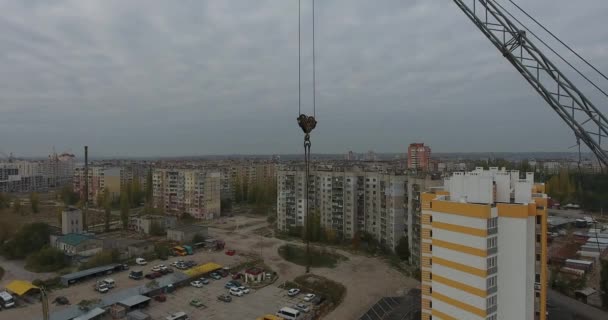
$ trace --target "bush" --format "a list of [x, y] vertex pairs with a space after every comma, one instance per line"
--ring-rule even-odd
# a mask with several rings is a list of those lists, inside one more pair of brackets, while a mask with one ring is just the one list
[[31, 253], [36, 252], [40, 250], [49, 243], [50, 231], [50, 226], [45, 223], [33, 223], [22, 226], [12, 239], [6, 242], [2, 247], [2, 254], [9, 259], [24, 258]]
[[116, 250], [105, 250], [97, 253], [86, 262], [80, 265], [79, 270], [84, 270], [97, 267], [106, 265], [119, 262], [119, 252]]
[[35, 272], [53, 272], [63, 268], [67, 266], [68, 262], [63, 252], [56, 248], [47, 246], [41, 249], [40, 251], [33, 253], [27, 257], [25, 267], [28, 270]]
[[207, 239], [202, 234], [198, 233], [193, 236], [192, 243], [200, 243], [205, 241]]
[[[329, 252], [325, 250], [311, 247], [311, 267], [322, 267], [335, 268], [339, 261], [347, 260], [347, 258], [341, 255]], [[306, 248], [288, 244], [279, 247], [278, 251], [282, 258], [288, 261], [302, 266], [306, 266], [308, 262], [306, 252]]]

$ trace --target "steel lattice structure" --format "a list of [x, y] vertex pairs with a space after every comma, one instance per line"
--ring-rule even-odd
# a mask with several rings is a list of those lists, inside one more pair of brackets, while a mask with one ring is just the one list
[[608, 167], [608, 150], [602, 146], [608, 136], [608, 120], [594, 105], [557, 67], [527, 36], [526, 32], [520, 29], [509, 19], [502, 6], [493, 0], [473, 0], [467, 1], [470, 5], [465, 4], [465, 0], [452, 0], [494, 45], [503, 55], [532, 86], [573, 131], [578, 141], [582, 141], [597, 157], [600, 162]]

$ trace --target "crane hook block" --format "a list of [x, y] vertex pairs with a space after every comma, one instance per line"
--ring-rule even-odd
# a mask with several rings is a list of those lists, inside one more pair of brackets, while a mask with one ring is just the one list
[[305, 114], [301, 114], [298, 118], [298, 123], [303, 132], [308, 135], [316, 126], [317, 122], [314, 116], [306, 116]]

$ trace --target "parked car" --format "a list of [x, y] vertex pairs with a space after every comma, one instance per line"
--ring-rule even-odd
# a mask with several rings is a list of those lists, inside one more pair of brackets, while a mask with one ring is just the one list
[[161, 294], [154, 297], [155, 302], [156, 301], [161, 302], [165, 302], [166, 300], [166, 296], [163, 294]]
[[223, 277], [227, 277], [229, 274], [230, 273], [225, 270], [220, 270], [216, 272]]
[[197, 280], [190, 282], [191, 286], [199, 288], [203, 287], [203, 283], [201, 281]]
[[135, 260], [136, 264], [141, 265], [146, 265], [147, 263], [147, 261], [145, 259], [141, 258], [136, 258]]
[[218, 296], [218, 300], [225, 302], [227, 302], [227, 303], [232, 301], [232, 299], [229, 295], [223, 294]]
[[233, 249], [229, 249], [231, 250], [226, 250], [226, 255], [233, 256], [235, 255], [236, 251]]
[[129, 268], [130, 268], [128, 264], [122, 264], [121, 266], [122, 270], [129, 270]]
[[115, 281], [111, 278], [107, 278], [103, 280], [103, 284], [104, 282], [105, 284], [108, 288], [109, 289], [111, 289], [115, 287]]
[[198, 299], [194, 299], [190, 301], [190, 305], [195, 307], [197, 308], [206, 307], [202, 302], [202, 301]]
[[136, 280], [139, 280], [143, 278], [143, 271], [139, 270], [135, 271], [131, 271], [129, 275], [129, 278]]
[[149, 273], [145, 275], [146, 280], [147, 279], [151, 279], [150, 280], [157, 278], [156, 277], [155, 273]]
[[310, 311], [310, 307], [306, 304], [302, 303], [297, 303], [299, 304], [294, 305], [294, 309], [300, 310], [301, 311], [307, 313]]
[[203, 278], [205, 277], [201, 278], [200, 277], [200, 281], [205, 285], [209, 284], [210, 282], [208, 278]]
[[293, 288], [288, 290], [288, 296], [293, 297], [297, 296], [301, 291], [301, 290], [297, 288]]
[[245, 295], [246, 294], [250, 293], [250, 289], [244, 286], [239, 286], [238, 289], [242, 291]]
[[216, 280], [220, 280], [222, 278], [218, 273], [214, 272], [210, 274], [210, 277]]
[[243, 274], [241, 273], [234, 273], [233, 275], [232, 273], [232, 278], [233, 280], [237, 280], [243, 278]]
[[244, 293], [236, 287], [232, 287], [231, 289], [230, 287], [229, 293], [232, 295], [242, 297]]
[[95, 285], [95, 290], [101, 293], [107, 293], [109, 290], [108, 286], [102, 281], [97, 281]]
[[314, 294], [309, 294], [311, 293], [304, 295], [304, 301], [309, 302], [310, 302], [317, 296]]
[[231, 282], [227, 282], [225, 285], [225, 288], [228, 289], [234, 288], [237, 287], [236, 285]]
[[153, 272], [159, 272], [161, 271], [161, 267], [158, 265], [154, 266], [153, 266], [151, 270]]
[[318, 296], [312, 300], [312, 303], [317, 306], [318, 306], [323, 303], [326, 299], [324, 296]]
[[164, 275], [160, 272], [153, 272], [153, 273], [156, 279], [157, 278], [161, 277]]

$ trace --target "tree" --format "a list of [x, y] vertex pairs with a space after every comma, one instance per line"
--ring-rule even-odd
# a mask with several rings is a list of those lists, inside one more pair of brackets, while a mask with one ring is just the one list
[[118, 262], [120, 258], [120, 254], [119, 254], [118, 250], [114, 249], [115, 250], [103, 250], [98, 252], [93, 256], [85, 263], [81, 264], [79, 268], [80, 270], [84, 270], [100, 266], [102, 266]]
[[27, 257], [26, 262], [25, 268], [32, 271], [37, 272], [53, 272], [63, 268], [67, 266], [68, 262], [63, 252], [57, 248], [46, 246], [40, 250], [31, 254]]
[[15, 198], [13, 202], [13, 212], [19, 214], [23, 214], [24, 210], [23, 209], [23, 205], [22, 207], [21, 201], [19, 198]]
[[9, 208], [11, 200], [9, 195], [5, 193], [0, 193], [0, 209]]
[[395, 252], [400, 259], [403, 260], [409, 260], [410, 254], [408, 239], [407, 237], [403, 236], [399, 240], [398, 244], [395, 249]]
[[361, 236], [359, 232], [357, 231], [354, 235], [352, 239], [351, 240], [351, 244], [353, 249], [358, 251], [361, 245]]
[[146, 201], [149, 203], [151, 203], [153, 199], [153, 176], [152, 169], [150, 168], [147, 173], [146, 180], [146, 192], [145, 190]]
[[198, 233], [193, 236], [192, 243], [200, 243], [205, 241], [207, 239], [202, 234]]
[[104, 221], [105, 231], [108, 232], [110, 231], [111, 213], [112, 205], [112, 201], [109, 189], [105, 187], [104, 193], [103, 191], [102, 201], [104, 209]]
[[123, 229], [127, 229], [129, 220], [129, 211], [130, 207], [129, 203], [128, 194], [124, 191], [122, 191], [120, 197], [120, 217], [122, 222], [123, 228]]
[[39, 211], [39, 197], [38, 193], [34, 192], [30, 193], [30, 198], [31, 208], [33, 213], [38, 213]]
[[150, 232], [149, 230], [150, 235], [157, 236], [162, 236], [166, 234], [166, 232], [163, 226], [159, 223], [155, 221], [151, 223], [150, 228]]
[[602, 260], [601, 263], [601, 271], [600, 288], [600, 292], [602, 295], [602, 304], [604, 307], [608, 307], [608, 260]]
[[12, 239], [4, 243], [2, 247], [2, 253], [8, 258], [23, 258], [30, 254], [39, 250], [49, 243], [50, 232], [50, 226], [45, 223], [37, 222], [24, 225], [20, 228]]
[[74, 191], [71, 185], [65, 185], [61, 190], [61, 198], [64, 203], [65, 206], [71, 205], [75, 205], [79, 200], [79, 195], [75, 192]]

